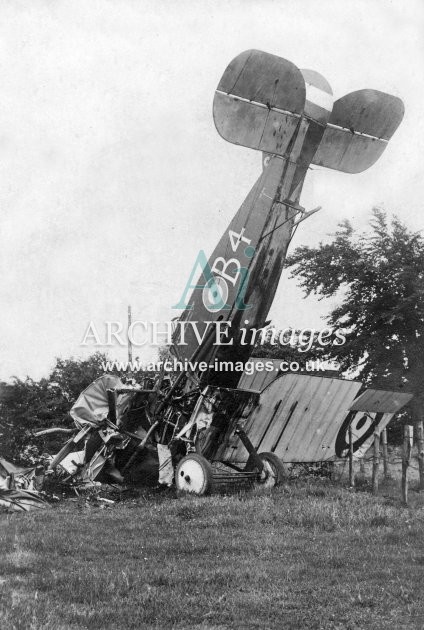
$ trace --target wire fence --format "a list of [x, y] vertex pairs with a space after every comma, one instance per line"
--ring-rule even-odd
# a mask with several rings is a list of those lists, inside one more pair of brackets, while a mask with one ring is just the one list
[[352, 476], [350, 473], [349, 460], [337, 460], [334, 464], [334, 468], [332, 477], [333, 481], [348, 485], [352, 485], [359, 488], [370, 489], [374, 494], [399, 496], [404, 504], [408, 504], [408, 488], [412, 491], [421, 491], [424, 498], [424, 488], [420, 476], [420, 450], [415, 443], [406, 457], [404, 447], [388, 447], [386, 455], [383, 448], [378, 449], [375, 453], [373, 445], [362, 459], [353, 460]]

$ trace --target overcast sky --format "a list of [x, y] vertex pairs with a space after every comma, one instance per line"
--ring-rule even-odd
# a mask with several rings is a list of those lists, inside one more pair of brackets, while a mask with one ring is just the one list
[[[102, 332], [104, 320], [126, 320], [127, 304], [132, 304], [134, 319], [167, 321], [176, 314], [169, 307], [178, 301], [199, 249], [210, 252], [260, 173], [261, 159], [257, 152], [225, 143], [215, 130], [211, 113], [214, 89], [230, 60], [245, 49], [256, 48], [289, 59], [299, 67], [316, 69], [329, 80], [336, 98], [359, 88], [374, 88], [400, 96], [406, 105], [405, 118], [382, 157], [370, 170], [357, 176], [317, 169], [308, 174], [301, 202], [308, 209], [321, 205], [324, 209], [303, 223], [291, 245], [315, 244], [335, 229], [339, 220], [349, 219], [358, 227], [365, 227], [372, 207], [377, 205], [397, 214], [413, 229], [423, 229], [424, 65], [424, 3], [420, 0], [320, 0], [160, 1], [4, 1], [0, 3], [0, 133], [1, 297], [0, 378], [47, 375], [57, 356], [88, 356], [95, 348], [80, 346], [89, 321], [94, 320]], [[277, 326], [322, 327], [328, 303], [303, 298], [295, 283], [284, 274], [270, 315]], [[126, 352], [112, 349], [111, 356], [124, 357]], [[146, 358], [153, 351], [135, 352]]]

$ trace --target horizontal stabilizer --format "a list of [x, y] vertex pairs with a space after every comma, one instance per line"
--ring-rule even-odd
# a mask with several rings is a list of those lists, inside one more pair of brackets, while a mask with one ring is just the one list
[[214, 121], [219, 134], [227, 141], [240, 145], [278, 155], [284, 155], [290, 141], [297, 127], [299, 119], [304, 110], [306, 89], [303, 77], [299, 69], [289, 61], [261, 51], [251, 50], [240, 54], [229, 64], [216, 90], [213, 108]]
[[321, 166], [349, 173], [358, 173], [364, 171], [377, 161], [386, 147], [389, 140], [399, 125], [403, 117], [404, 109], [402, 101], [396, 97], [376, 90], [364, 89], [346, 95], [336, 101], [321, 143], [314, 156], [312, 163]]
[[397, 129], [404, 115], [404, 107], [402, 101], [396, 97], [373, 89], [364, 89], [350, 93], [339, 99], [334, 103], [332, 113], [329, 122], [332, 124], [388, 141]]

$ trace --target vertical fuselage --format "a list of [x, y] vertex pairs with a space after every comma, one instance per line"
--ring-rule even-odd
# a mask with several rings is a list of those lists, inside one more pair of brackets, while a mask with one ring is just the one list
[[[320, 142], [326, 126], [326, 120], [317, 121], [311, 118], [305, 108], [304, 114], [297, 117], [296, 124], [284, 156], [265, 154], [263, 172], [229, 225], [209, 259], [207, 269], [203, 271], [194, 288], [186, 310], [183, 314], [184, 332], [183, 337], [178, 330], [175, 339], [175, 350], [178, 357], [212, 363], [215, 357], [221, 360], [245, 361], [252, 352], [252, 330], [264, 327], [282, 272], [296, 217], [300, 217], [303, 209], [298, 205], [303, 182], [311, 160]], [[229, 371], [214, 375], [214, 381], [227, 386], [235, 386], [239, 375]], [[217, 323], [222, 334], [218, 345]]]
[[[215, 92], [213, 113], [216, 130], [226, 141], [262, 152], [264, 156], [263, 172], [229, 225], [210, 258], [199, 258], [201, 272], [198, 281], [194, 282], [199, 272], [193, 273], [188, 287], [192, 290], [191, 297], [180, 301], [179, 308], [184, 308], [174, 340], [174, 353], [182, 359], [204, 361], [210, 366], [215, 357], [233, 361], [245, 361], [252, 351], [251, 332], [264, 326], [276, 291], [296, 221], [303, 216], [299, 201], [304, 178], [311, 163], [349, 173], [358, 173], [372, 165], [382, 153], [403, 117], [403, 105], [399, 98], [375, 90], [365, 89], [347, 94], [333, 103], [332, 90], [325, 78], [315, 71], [299, 69], [288, 60], [257, 50], [247, 50], [231, 61], [224, 73]], [[213, 376], [220, 385], [234, 386], [239, 378], [237, 373], [223, 371]], [[222, 332], [220, 343], [217, 328]]]

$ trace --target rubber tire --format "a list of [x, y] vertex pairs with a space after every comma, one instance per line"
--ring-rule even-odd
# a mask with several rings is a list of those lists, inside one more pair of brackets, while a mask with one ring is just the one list
[[273, 483], [270, 477], [264, 480], [258, 480], [257, 484], [261, 487], [266, 487], [271, 488], [280, 485], [287, 478], [287, 474], [284, 466], [282, 462], [274, 453], [268, 452], [264, 452], [257, 455], [264, 461], [265, 465], [270, 467], [272, 471], [275, 482]]
[[[176, 468], [175, 475], [175, 484], [178, 491], [180, 492], [196, 494], [200, 496], [207, 494], [211, 491], [213, 480], [213, 473], [212, 466], [205, 457], [197, 453], [191, 453], [180, 460]], [[194, 466], [194, 471], [198, 470], [203, 476], [199, 484], [197, 484], [190, 489], [190, 481], [187, 481], [187, 475], [184, 474], [186, 465], [193, 462]]]

